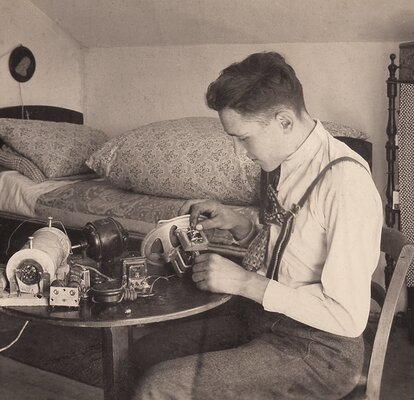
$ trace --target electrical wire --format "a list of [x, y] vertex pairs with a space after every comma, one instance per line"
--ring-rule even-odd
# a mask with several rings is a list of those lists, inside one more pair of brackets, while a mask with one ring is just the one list
[[10, 249], [11, 241], [11, 240], [14, 235], [20, 227], [24, 224], [28, 222], [41, 222], [45, 223], [45, 221], [40, 219], [34, 218], [32, 219], [28, 219], [23, 221], [14, 229], [10, 235], [8, 240], [8, 244], [6, 250], [5, 249], [5, 253], [7, 256]]
[[[21, 82], [18, 82], [19, 93], [21, 109], [21, 119], [25, 119], [25, 113], [26, 115], [26, 119], [30, 119], [29, 116], [29, 114], [27, 110], [25, 110], [25, 107], [23, 99], [22, 92]], [[11, 54], [13, 51], [15, 49], [20, 46], [22, 46], [21, 42], [18, 46], [14, 46], [14, 47], [8, 50], [0, 55], [0, 59], [6, 56]]]
[[[148, 276], [142, 281], [146, 284], [148, 284], [149, 286], [149, 290], [144, 292], [136, 289], [133, 287], [129, 287], [125, 284], [120, 288], [123, 289], [123, 299], [129, 301], [134, 301], [139, 297], [144, 297], [153, 296], [154, 294], [153, 289], [154, 285], [158, 280], [163, 279], [168, 281], [171, 277], [172, 278], [177, 276], [175, 274], [167, 276], [156, 275], [152, 275]], [[155, 277], [154, 281], [153, 281], [150, 286], [148, 282], [149, 279], [153, 278]]]
[[[163, 276], [157, 276], [155, 280], [151, 283], [150, 290], [151, 294], [152, 293], [154, 284], [159, 280], [162, 279], [164, 279], [168, 281], [171, 278], [176, 276], [174, 273], [173, 275]], [[148, 279], [153, 277], [156, 275], [152, 275], [148, 277]]]
[[20, 43], [17, 45], [16, 45], [0, 55], [0, 59], [6, 56], [7, 55], [11, 54], [14, 49], [20, 46], [22, 46], [22, 44]]
[[0, 352], [2, 352], [8, 349], [16, 343], [20, 338], [22, 334], [27, 326], [29, 322], [30, 321], [26, 321], [22, 328], [21, 329], [17, 337], [10, 343], [6, 346], [2, 348], [0, 348]]
[[59, 224], [62, 228], [64, 232], [66, 235], [67, 236], [68, 236], [67, 231], [65, 227], [65, 226], [62, 221], [59, 220], [55, 221], [56, 220], [52, 221], [52, 225], [55, 224]]
[[93, 267], [89, 266], [86, 266], [79, 263], [74, 263], [74, 266], [77, 266], [83, 269], [84, 270], [89, 270], [93, 271], [93, 272], [109, 281], [113, 281], [117, 279], [113, 278], [112, 278], [104, 274], [97, 269]]
[[[5, 253], [7, 256], [10, 249], [11, 244], [11, 240], [14, 235], [20, 227], [24, 224], [28, 222], [37, 222], [44, 223], [47, 227], [48, 223], [41, 219], [35, 218], [31, 218], [33, 219], [28, 219], [21, 222], [12, 232], [9, 237], [7, 247], [5, 251]], [[69, 237], [66, 229], [65, 226], [62, 221], [58, 220], [53, 220], [51, 225], [55, 224], [59, 224], [67, 237]], [[72, 249], [70, 249], [70, 254], [73, 254]]]
[[19, 93], [21, 109], [21, 118], [23, 121], [24, 117], [24, 104], [23, 99], [21, 85], [19, 81], [18, 85], [19, 89]]

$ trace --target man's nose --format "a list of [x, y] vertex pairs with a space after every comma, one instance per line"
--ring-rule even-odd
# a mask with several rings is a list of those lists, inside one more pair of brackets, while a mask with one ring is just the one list
[[241, 142], [237, 137], [233, 137], [234, 147], [235, 154], [238, 156], [244, 155], [246, 154], [246, 150]]

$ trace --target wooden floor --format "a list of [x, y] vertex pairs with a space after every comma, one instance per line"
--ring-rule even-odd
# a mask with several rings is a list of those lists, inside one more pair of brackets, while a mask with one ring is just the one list
[[103, 399], [103, 390], [95, 387], [91, 386], [48, 372], [32, 367], [26, 365], [2, 356], [0, 356], [0, 399], [5, 400], [99, 400]]
[[[0, 355], [0, 400], [103, 400], [103, 390], [96, 387], [87, 385], [55, 374], [31, 367]], [[409, 344], [406, 327], [396, 326], [392, 329], [386, 358], [380, 400], [414, 400], [414, 345]]]

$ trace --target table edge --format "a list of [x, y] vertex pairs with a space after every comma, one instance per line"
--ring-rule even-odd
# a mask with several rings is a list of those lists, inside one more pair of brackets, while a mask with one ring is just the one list
[[69, 320], [57, 317], [58, 318], [51, 318], [47, 316], [34, 315], [18, 310], [19, 306], [8, 307], [4, 306], [0, 307], [0, 312], [17, 318], [60, 326], [65, 326], [87, 328], [105, 328], [140, 325], [146, 325], [161, 322], [175, 320], [203, 313], [219, 306], [229, 301], [233, 296], [229, 294], [222, 294], [220, 298], [207, 304], [205, 304], [186, 310], [166, 314], [161, 317], [158, 315], [139, 318], [135, 318], [119, 320], [89, 321], [75, 320]]

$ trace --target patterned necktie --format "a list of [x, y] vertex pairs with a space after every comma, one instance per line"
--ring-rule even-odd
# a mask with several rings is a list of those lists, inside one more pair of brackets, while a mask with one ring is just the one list
[[256, 271], [266, 266], [267, 251], [270, 233], [270, 224], [282, 225], [288, 211], [283, 208], [277, 198], [277, 190], [276, 190], [280, 177], [280, 166], [271, 173], [267, 173], [261, 183], [262, 187], [261, 200], [261, 214], [260, 218], [263, 226], [256, 236], [250, 244], [242, 261], [242, 266], [249, 271]]
[[[296, 217], [310, 196], [312, 191], [318, 183], [324, 177], [326, 172], [336, 164], [343, 161], [349, 161], [360, 164], [358, 161], [348, 156], [344, 156], [333, 160], [325, 166], [311, 183], [297, 203], [292, 205], [291, 210], [286, 210], [282, 207], [277, 198], [277, 185], [280, 174], [280, 169], [272, 172], [275, 176], [273, 183], [269, 183], [269, 174], [262, 172], [261, 181], [261, 196], [260, 219], [263, 228], [251, 243], [242, 262], [242, 266], [249, 271], [256, 271], [262, 268], [266, 269], [266, 276], [270, 279], [278, 279], [280, 263], [285, 249], [293, 232]], [[272, 252], [272, 257], [269, 264], [269, 268], [267, 268], [267, 252], [270, 230], [270, 224], [276, 224], [281, 226], [281, 229]]]
[[267, 248], [269, 239], [270, 231], [270, 225], [265, 224], [255, 237], [250, 244], [244, 257], [242, 261], [242, 267], [249, 271], [256, 271], [264, 267], [266, 263]]

